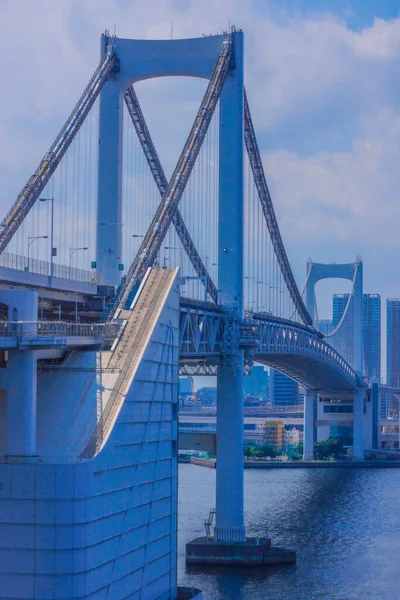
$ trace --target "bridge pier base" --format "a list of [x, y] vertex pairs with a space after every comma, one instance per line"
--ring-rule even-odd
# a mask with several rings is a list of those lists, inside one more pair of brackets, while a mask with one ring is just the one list
[[306, 390], [304, 405], [304, 424], [303, 447], [303, 460], [314, 460], [314, 445], [316, 441], [316, 428], [315, 423], [317, 416], [318, 397], [315, 390]]

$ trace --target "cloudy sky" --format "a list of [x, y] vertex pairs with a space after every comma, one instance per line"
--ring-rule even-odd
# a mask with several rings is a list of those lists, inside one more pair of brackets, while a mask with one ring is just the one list
[[[107, 28], [121, 37], [164, 38], [175, 37], [188, 37], [221, 32], [233, 24], [244, 30], [246, 50], [246, 85], [269, 182], [287, 251], [300, 287], [304, 283], [305, 262], [310, 257], [319, 262], [351, 262], [360, 254], [364, 261], [365, 291], [382, 294], [382, 298], [400, 296], [399, 230], [400, 216], [399, 182], [400, 96], [400, 31], [399, 2], [392, 0], [12, 0], [0, 0], [0, 22], [2, 26], [0, 117], [0, 209], [4, 214], [48, 147], [85, 86], [99, 59], [99, 34]], [[178, 89], [176, 81], [168, 88], [171, 100], [170, 116], [157, 121], [154, 137], [161, 151], [186, 102], [189, 106], [203, 83], [179, 81]], [[144, 95], [147, 103], [144, 108], [152, 123], [160, 115], [155, 88], [166, 84], [152, 81]], [[321, 285], [321, 316], [327, 315], [329, 294], [333, 291], [343, 291], [349, 287], [340, 283]]]

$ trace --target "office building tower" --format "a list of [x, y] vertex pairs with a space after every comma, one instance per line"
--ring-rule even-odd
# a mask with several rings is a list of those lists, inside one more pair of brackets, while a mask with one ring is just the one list
[[299, 401], [299, 386], [295, 381], [278, 371], [271, 369], [270, 376], [270, 400], [272, 405], [277, 406], [297, 406]]
[[[363, 325], [364, 347], [364, 374], [370, 382], [373, 378], [380, 382], [381, 378], [381, 354], [380, 350], [381, 342], [381, 302], [380, 295], [376, 294], [363, 294]], [[352, 298], [351, 298], [347, 314], [338, 332], [335, 336], [334, 346], [352, 365], [354, 354], [354, 344], [353, 313]], [[332, 325], [333, 329], [338, 326], [349, 301], [349, 294], [335, 294], [333, 298], [332, 313], [333, 311]]]
[[267, 403], [269, 397], [270, 379], [268, 371], [262, 366], [254, 366], [252, 369], [251, 374], [244, 377], [244, 389], [245, 397], [250, 396], [254, 398], [258, 398]]

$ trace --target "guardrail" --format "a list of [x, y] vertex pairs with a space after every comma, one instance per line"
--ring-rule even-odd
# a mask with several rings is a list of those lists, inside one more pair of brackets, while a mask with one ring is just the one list
[[0, 337], [15, 337], [19, 338], [30, 337], [90, 337], [115, 338], [119, 330], [120, 325], [115, 323], [97, 323], [93, 324], [87, 323], [72, 323], [57, 321], [0, 321]]
[[[3, 252], [0, 256], [0, 267], [33, 273], [39, 275], [50, 276], [50, 271], [51, 267], [50, 262], [33, 258], [29, 258], [11, 253]], [[102, 278], [94, 271], [89, 271], [72, 267], [65, 265], [53, 263], [53, 277], [55, 278], [73, 281], [95, 285], [102, 285]]]

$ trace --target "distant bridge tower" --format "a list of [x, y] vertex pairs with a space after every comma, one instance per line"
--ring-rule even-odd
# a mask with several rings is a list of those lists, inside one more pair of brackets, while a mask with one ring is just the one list
[[[363, 288], [363, 263], [358, 259], [355, 263], [345, 264], [323, 264], [307, 262], [306, 302], [307, 310], [312, 317], [315, 326], [317, 326], [315, 310], [315, 284], [322, 279], [335, 278], [349, 279], [354, 284], [351, 292], [353, 299], [353, 320], [354, 362], [353, 367], [362, 381], [363, 374]], [[304, 409], [304, 459], [312, 459], [314, 443], [316, 439], [316, 430], [315, 423], [317, 416], [317, 395], [315, 390], [307, 390]], [[364, 460], [364, 445], [363, 441], [364, 431], [364, 388], [359, 388], [354, 393], [353, 424], [353, 460]]]

